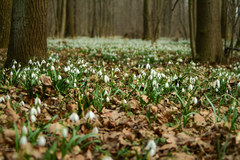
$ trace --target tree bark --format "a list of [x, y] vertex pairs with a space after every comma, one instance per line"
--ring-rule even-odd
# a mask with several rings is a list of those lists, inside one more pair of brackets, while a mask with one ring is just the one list
[[149, 0], [144, 0], [143, 9], [143, 39], [146, 40], [150, 40], [151, 38], [151, 17], [150, 19], [151, 15], [151, 1]]
[[62, 9], [62, 14], [61, 25], [60, 38], [64, 38], [65, 37], [66, 29], [66, 14], [67, 4], [67, 0], [63, 0]]
[[96, 33], [96, 20], [97, 22], [96, 13], [96, 0], [93, 0], [93, 8], [92, 6], [93, 11], [92, 22], [91, 35], [91, 37], [94, 37]]
[[5, 63], [5, 67], [10, 67], [12, 62], [14, 59], [22, 64], [22, 66], [26, 65], [30, 59], [36, 58], [41, 59], [47, 56], [47, 0], [23, 0], [21, 1], [17, 0], [13, 0], [13, 6], [11, 24], [10, 40], [8, 48], [7, 59]]
[[221, 1], [217, 0], [198, 0], [197, 3], [197, 29], [196, 44], [197, 58], [196, 60], [201, 62], [204, 63], [226, 63], [222, 47], [221, 32]]
[[194, 12], [194, 8], [196, 8], [193, 6], [197, 4], [194, 1], [196, 0], [189, 0], [189, 21], [190, 37], [190, 42], [192, 54], [192, 56], [193, 60], [196, 56], [196, 49], [195, 38], [196, 40], [195, 33], [196, 33], [195, 28], [195, 23], [194, 25], [196, 17]]
[[228, 1], [226, 0], [222, 0], [222, 4], [221, 8], [222, 6], [221, 15], [221, 26], [222, 38], [228, 41], [232, 40], [231, 39], [230, 22], [229, 24], [228, 10], [227, 12], [228, 8]]
[[67, 30], [66, 28], [67, 32], [66, 35], [70, 37], [74, 37], [75, 35], [75, 25], [74, 10], [75, 12], [74, 0], [68, 0], [67, 7]]
[[0, 48], [7, 48], [8, 46], [10, 34], [11, 22], [12, 5], [12, 0], [0, 0], [1, 5], [0, 6]]

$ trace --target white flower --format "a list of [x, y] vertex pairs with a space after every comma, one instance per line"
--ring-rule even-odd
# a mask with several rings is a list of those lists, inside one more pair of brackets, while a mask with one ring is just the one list
[[104, 82], [107, 83], [109, 82], [109, 77], [106, 75], [104, 75]]
[[149, 75], [148, 79], [151, 80], [153, 79], [153, 76], [151, 75]]
[[98, 128], [96, 127], [94, 127], [92, 131], [92, 133], [98, 134]]
[[157, 86], [157, 81], [155, 80], [153, 80], [152, 84], [153, 86]]
[[196, 104], [197, 104], [198, 101], [196, 97], [193, 98], [193, 103]]
[[41, 101], [40, 98], [36, 97], [34, 102], [35, 106], [41, 105]]
[[145, 66], [147, 67], [145, 68], [150, 70], [151, 68], [152, 67], [148, 64]]
[[62, 132], [61, 132], [63, 137], [66, 138], [68, 137], [68, 130], [65, 126], [62, 130]]
[[147, 145], [146, 148], [148, 150], [150, 150], [149, 154], [151, 157], [155, 155], [154, 154], [156, 153], [156, 147], [157, 147], [155, 142], [153, 141], [155, 140], [149, 140]]
[[30, 59], [28, 63], [31, 64], [33, 63], [31, 59]]
[[24, 125], [22, 128], [22, 133], [23, 135], [27, 135], [28, 134], [28, 130], [26, 126]]
[[72, 113], [69, 118], [70, 118], [70, 121], [77, 122], [79, 119], [79, 115], [78, 117], [77, 113]]
[[46, 142], [46, 140], [44, 136], [40, 136], [38, 139], [38, 145], [41, 146], [45, 146]]
[[240, 82], [238, 82], [237, 86], [240, 87]]
[[117, 68], [116, 67], [115, 72], [120, 72], [120, 70], [121, 69]]
[[106, 97], [106, 102], [110, 102], [110, 101], [109, 97]]
[[216, 83], [217, 88], [220, 88], [220, 82], [217, 78]]
[[31, 114], [30, 118], [31, 122], [34, 122], [32, 123], [36, 122], [36, 118], [35, 115]]
[[54, 68], [56, 67], [52, 66], [49, 68], [53, 71], [56, 69]]
[[24, 106], [25, 105], [24, 101], [22, 101], [18, 104], [20, 104], [20, 106]]
[[37, 115], [39, 113], [37, 111], [33, 106], [30, 111], [30, 114], [33, 115]]
[[167, 81], [165, 84], [165, 88], [169, 88], [169, 85]]
[[183, 89], [182, 87], [182, 93], [186, 92], [185, 91], [184, 87]]
[[108, 96], [108, 91], [106, 89], [104, 92], [105, 97], [107, 94]]
[[58, 75], [58, 80], [61, 80], [62, 79], [61, 75]]
[[8, 95], [6, 95], [5, 98], [6, 101], [10, 100], [10, 96]]
[[125, 99], [123, 100], [124, 104], [127, 104], [127, 101]]
[[88, 119], [93, 120], [95, 118], [95, 114], [91, 111], [89, 111], [86, 115], [86, 119]]
[[4, 103], [5, 101], [4, 97], [0, 97], [0, 103]]
[[112, 158], [108, 156], [104, 156], [101, 160], [114, 160]]
[[10, 75], [11, 76], [13, 76], [13, 72], [11, 70]]
[[188, 90], [192, 91], [193, 89], [193, 87], [191, 83], [188, 88]]
[[20, 139], [20, 142], [19, 140], [20, 145], [25, 146], [27, 143], [27, 137], [23, 135]]
[[37, 109], [36, 109], [38, 114], [42, 113], [41, 112], [41, 110], [39, 106], [38, 105]]

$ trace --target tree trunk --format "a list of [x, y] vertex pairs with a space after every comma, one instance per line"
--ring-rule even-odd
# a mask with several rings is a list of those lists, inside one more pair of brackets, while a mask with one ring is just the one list
[[37, 58], [41, 59], [47, 57], [47, 0], [23, 0], [21, 1], [17, 0], [13, 0], [13, 6], [11, 24], [10, 40], [9, 44], [8, 49], [7, 59], [5, 63], [5, 67], [10, 67], [12, 62], [14, 59], [22, 64], [22, 66], [26, 65], [30, 59]]
[[66, 14], [67, 4], [67, 0], [63, 0], [62, 8], [62, 12], [61, 27], [60, 38], [64, 38], [65, 36], [65, 32], [66, 34], [65, 30], [66, 32]]
[[150, 40], [151, 38], [151, 17], [150, 19], [151, 15], [151, 1], [149, 0], [144, 0], [143, 9], [143, 39], [146, 40]]
[[228, 13], [227, 9], [228, 11], [228, 1], [226, 0], [222, 0], [222, 4], [221, 17], [221, 25], [222, 29], [221, 30], [222, 34], [222, 38], [228, 41], [230, 41], [231, 37], [230, 25], [229, 20]]
[[196, 60], [201, 62], [204, 63], [226, 63], [222, 47], [221, 32], [221, 1], [217, 0], [198, 0], [197, 3], [197, 29], [196, 44], [197, 58]]
[[0, 0], [1, 5], [0, 6], [0, 48], [7, 48], [8, 46], [10, 34], [11, 22], [12, 5], [12, 0]]
[[154, 10], [156, 10], [155, 19], [156, 23], [155, 21], [155, 25], [152, 26], [154, 26], [153, 28], [152, 39], [153, 43], [156, 42], [157, 38], [158, 40], [159, 33], [160, 23], [162, 15], [162, 11], [163, 1], [161, 0], [155, 0], [154, 3], [155, 6]]
[[190, 37], [190, 42], [192, 54], [192, 56], [193, 60], [196, 56], [196, 48], [195, 39], [196, 39], [195, 34], [196, 30], [195, 32], [195, 23], [194, 25], [196, 17], [195, 16], [194, 9], [195, 7], [193, 6], [197, 4], [194, 1], [196, 0], [189, 0], [189, 21]]
[[91, 35], [91, 37], [94, 37], [96, 33], [96, 20], [97, 22], [96, 13], [96, 0], [93, 0], [93, 8], [92, 6], [93, 11], [92, 22]]
[[74, 15], [75, 9], [74, 0], [68, 0], [67, 7], [67, 27], [66, 25], [67, 29], [67, 36], [74, 37], [75, 35], [75, 26], [74, 28], [75, 24], [75, 20]]

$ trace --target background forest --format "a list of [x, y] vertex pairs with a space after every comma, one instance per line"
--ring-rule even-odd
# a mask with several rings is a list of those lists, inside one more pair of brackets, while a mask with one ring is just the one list
[[240, 8], [240, 0], [20, 0], [0, 0], [0, 159], [46, 159], [53, 160], [57, 159], [102, 160], [132, 160], [181, 159], [185, 160], [206, 159], [232, 160], [240, 159], [240, 46], [239, 26]]

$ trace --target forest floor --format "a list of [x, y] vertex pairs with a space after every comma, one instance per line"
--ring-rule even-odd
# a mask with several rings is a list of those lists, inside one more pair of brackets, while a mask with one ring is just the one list
[[[183, 159], [187, 160], [196, 159], [240, 159], [240, 69], [239, 56], [236, 52], [232, 65], [213, 66], [197, 64], [191, 61], [189, 41], [174, 42], [167, 40], [158, 41], [154, 46], [149, 42], [138, 40], [116, 39], [100, 39], [79, 38], [73, 40], [69, 39], [59, 40], [48, 39], [48, 46], [50, 56], [48, 60], [39, 62], [34, 60], [29, 61], [29, 65], [23, 68], [15, 61], [11, 69], [0, 69], [0, 153], [0, 159], [78, 159], [82, 160], [101, 159], [105, 160], [116, 159]], [[6, 59], [6, 50], [0, 50], [0, 68]]]

